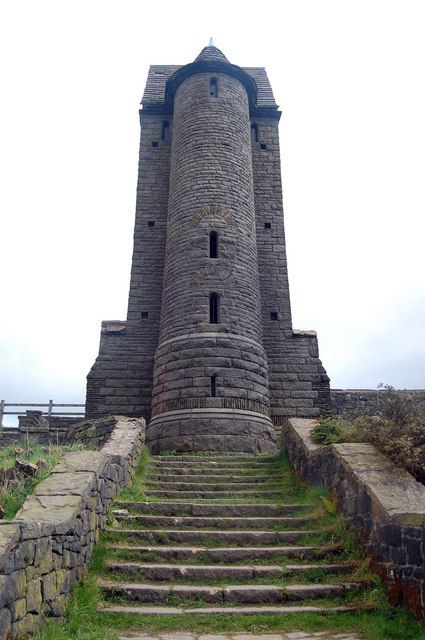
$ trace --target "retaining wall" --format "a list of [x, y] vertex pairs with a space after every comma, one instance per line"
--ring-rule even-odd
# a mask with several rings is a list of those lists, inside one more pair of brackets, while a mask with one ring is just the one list
[[0, 449], [13, 444], [18, 445], [24, 442], [28, 439], [39, 444], [48, 445], [62, 444], [70, 439], [66, 437], [70, 429], [76, 424], [81, 422], [84, 418], [80, 418], [57, 416], [52, 416], [46, 420], [44, 428], [37, 429], [37, 427], [25, 428], [25, 422], [19, 421], [19, 427], [4, 427], [0, 432]]
[[[380, 411], [379, 398], [381, 394], [386, 392], [382, 389], [331, 389], [331, 412], [334, 416], [343, 414], [351, 416], [362, 415], [375, 415]], [[425, 402], [425, 390], [406, 390], [408, 394], [413, 394], [417, 397]]]
[[88, 451], [65, 454], [48, 478], [38, 485], [33, 495], [27, 498], [14, 520], [0, 522], [0, 640], [22, 637], [26, 633], [33, 632], [42, 625], [46, 617], [61, 617], [65, 611], [66, 601], [73, 583], [81, 579], [86, 572], [93, 548], [106, 524], [106, 518], [109, 506], [119, 490], [132, 479], [145, 437], [145, 421], [141, 419], [116, 418], [108, 439], [100, 451]]
[[425, 618], [425, 576], [424, 563], [425, 541], [425, 486], [415, 481], [411, 475], [395, 466], [386, 456], [382, 455], [371, 445], [350, 443], [327, 446], [316, 445], [311, 439], [310, 432], [315, 424], [314, 420], [292, 419], [282, 428], [282, 445], [299, 476], [308, 483], [325, 486], [336, 497], [338, 505], [348, 516], [352, 528], [361, 542], [367, 554], [371, 556], [373, 567], [380, 575], [387, 589], [392, 603], [406, 606], [419, 618]]

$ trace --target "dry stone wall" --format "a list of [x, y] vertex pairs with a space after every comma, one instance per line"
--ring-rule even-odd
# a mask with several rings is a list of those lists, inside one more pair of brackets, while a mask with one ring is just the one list
[[85, 573], [95, 544], [101, 531], [105, 528], [108, 509], [117, 492], [132, 479], [145, 437], [145, 421], [140, 419], [117, 418], [109, 437], [100, 451], [89, 451], [66, 454], [47, 479], [38, 485], [33, 496], [28, 497], [15, 519], [9, 522], [0, 522], [0, 640], [8, 638], [18, 638], [39, 628], [47, 617], [59, 617], [63, 615], [72, 584], [80, 579]]
[[69, 432], [73, 425], [81, 421], [81, 418], [57, 417], [51, 417], [47, 419], [47, 427], [39, 428], [37, 424], [34, 428], [27, 428], [24, 421], [19, 420], [19, 428], [7, 427], [0, 431], [0, 449], [13, 444], [19, 444], [28, 440], [40, 444], [63, 444], [66, 440]]
[[[331, 413], [334, 415], [346, 415], [350, 416], [363, 415], [376, 415], [379, 411], [379, 394], [383, 392], [378, 389], [331, 389]], [[408, 394], [414, 394], [425, 401], [425, 390], [408, 390]]]
[[339, 506], [348, 516], [352, 528], [370, 556], [387, 589], [392, 603], [407, 606], [418, 618], [425, 618], [425, 573], [424, 566], [425, 544], [425, 487], [406, 472], [396, 467], [387, 457], [382, 455], [371, 445], [350, 443], [326, 447], [314, 444], [309, 433], [315, 424], [314, 420], [292, 419], [284, 427], [282, 433], [282, 444], [299, 476], [310, 484], [321, 485], [329, 489], [337, 500]]

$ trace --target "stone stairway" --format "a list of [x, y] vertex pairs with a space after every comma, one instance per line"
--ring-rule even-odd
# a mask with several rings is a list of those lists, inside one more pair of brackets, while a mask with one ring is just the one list
[[158, 456], [153, 459], [146, 481], [146, 500], [142, 502], [119, 502], [114, 513], [115, 525], [106, 532], [108, 558], [99, 584], [103, 595], [102, 610], [112, 613], [135, 613], [140, 615], [304, 613], [348, 612], [362, 606], [362, 592], [368, 587], [353, 576], [355, 561], [340, 558], [341, 544], [321, 531], [320, 522], [314, 517], [312, 504], [304, 503], [282, 480], [283, 469], [272, 456], [233, 455], [223, 456]]

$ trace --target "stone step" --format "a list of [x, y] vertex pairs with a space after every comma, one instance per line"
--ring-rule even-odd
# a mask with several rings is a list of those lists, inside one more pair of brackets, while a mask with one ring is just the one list
[[151, 562], [153, 556], [161, 561], [191, 562], [201, 559], [203, 563], [236, 563], [245, 561], [262, 560], [292, 557], [304, 560], [321, 559], [330, 554], [337, 554], [340, 546], [330, 545], [313, 546], [303, 545], [282, 546], [278, 545], [255, 547], [218, 547], [212, 548], [197, 546], [160, 546], [118, 545], [114, 543], [110, 543], [106, 546], [113, 551], [136, 557], [138, 561], [143, 562], [143, 556], [147, 555]]
[[222, 475], [189, 473], [181, 474], [149, 473], [146, 477], [146, 484], [163, 485], [173, 483], [179, 486], [182, 482], [190, 484], [196, 483], [197, 484], [234, 484], [248, 485], [274, 482], [276, 485], [278, 479], [271, 474], [267, 475]]
[[[260, 606], [238, 607], [204, 607], [194, 608], [172, 607], [148, 606], [134, 606], [112, 605], [102, 603], [97, 610], [101, 613], [126, 614], [145, 616], [196, 615], [210, 615], [214, 616], [221, 615], [274, 615], [309, 614], [326, 615], [355, 612], [359, 607], [342, 605], [336, 606], [331, 606], [291, 605]], [[367, 610], [362, 606], [362, 611]]]
[[299, 585], [278, 586], [274, 585], [241, 585], [223, 586], [183, 585], [159, 585], [140, 583], [123, 583], [101, 582], [97, 584], [106, 598], [122, 598], [135, 602], [168, 604], [172, 598], [184, 601], [197, 599], [206, 604], [230, 605], [239, 604], [277, 604], [297, 600], [341, 597], [348, 591], [358, 590], [362, 587], [359, 583]]
[[126, 509], [133, 512], [156, 515], [177, 516], [189, 516], [200, 517], [204, 516], [215, 517], [274, 517], [285, 516], [296, 513], [304, 512], [314, 507], [309, 503], [279, 504], [260, 504], [256, 503], [248, 504], [233, 503], [229, 504], [191, 503], [157, 502], [143, 502], [119, 501], [114, 504], [120, 509]]
[[131, 526], [136, 525], [146, 527], [168, 528], [171, 527], [195, 528], [202, 529], [207, 528], [223, 530], [247, 528], [260, 528], [267, 529], [279, 527], [288, 527], [295, 528], [307, 526], [309, 518], [281, 517], [212, 517], [198, 516], [200, 517], [188, 516], [179, 517], [164, 515], [131, 515], [125, 510], [122, 511], [112, 511], [113, 515], [118, 522]]
[[249, 491], [254, 490], [260, 492], [264, 491], [281, 490], [282, 487], [280, 483], [271, 480], [268, 478], [252, 487], [250, 482], [221, 482], [215, 479], [211, 482], [206, 481], [195, 482], [197, 481], [177, 482], [173, 483], [171, 488], [169, 482], [164, 482], [152, 481], [148, 478], [145, 484], [147, 493], [152, 489], [156, 491], [163, 490], [169, 490], [186, 492], [189, 491], [197, 492], [210, 491], [210, 492], [227, 490], [232, 493], [239, 491]]
[[217, 464], [202, 465], [198, 464], [196, 466], [185, 463], [171, 465], [151, 465], [149, 473], [153, 473], [183, 475], [197, 473], [201, 474], [206, 472], [211, 475], [221, 475], [225, 474], [236, 475], [262, 475], [273, 472], [278, 473], [282, 470], [277, 466], [260, 464], [248, 466], [242, 463], [238, 466], [234, 465], [230, 466], [229, 465]]
[[274, 455], [267, 454], [259, 455], [236, 453], [230, 453], [226, 454], [222, 452], [219, 454], [203, 455], [190, 455], [186, 454], [178, 455], [159, 455], [153, 456], [152, 461], [155, 464], [161, 464], [165, 462], [171, 463], [182, 462], [189, 464], [195, 463], [208, 464], [217, 462], [218, 463], [230, 463], [234, 462], [247, 464], [251, 462], [256, 464], [273, 462], [275, 458]]
[[184, 565], [162, 564], [145, 564], [133, 562], [118, 562], [108, 561], [105, 566], [110, 573], [137, 577], [146, 581], [161, 582], [170, 581], [174, 582], [184, 580], [185, 582], [214, 580], [212, 581], [233, 580], [240, 582], [258, 579], [280, 580], [293, 574], [301, 574], [306, 572], [319, 571], [331, 575], [353, 572], [354, 565], [345, 563], [323, 564], [288, 565], [284, 566], [276, 565], [235, 565], [231, 566], [215, 565]]
[[321, 531], [308, 531], [304, 530], [286, 531], [248, 531], [244, 530], [230, 531], [162, 529], [107, 529], [106, 531], [113, 534], [118, 537], [125, 536], [123, 537], [149, 542], [156, 545], [175, 543], [192, 544], [222, 544], [239, 546], [250, 545], [250, 546], [263, 545], [269, 546], [281, 543], [294, 543], [305, 537], [317, 535]]
[[256, 500], [260, 498], [280, 501], [282, 498], [282, 491], [263, 490], [249, 491], [250, 490], [243, 491], [232, 488], [232, 490], [218, 490], [213, 491], [194, 489], [190, 491], [161, 490], [149, 489], [146, 493], [151, 497], [173, 499], [178, 499], [191, 500], [195, 501], [201, 499], [207, 500], [216, 499], [223, 499], [228, 500], [232, 499], [233, 495], [237, 493], [238, 500]]

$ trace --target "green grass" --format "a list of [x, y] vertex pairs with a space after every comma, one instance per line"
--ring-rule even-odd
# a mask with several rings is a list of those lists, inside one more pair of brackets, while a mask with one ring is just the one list
[[26, 462], [30, 462], [37, 465], [40, 461], [44, 461], [44, 466], [37, 471], [34, 477], [23, 478], [18, 484], [14, 481], [5, 481], [2, 485], [0, 482], [0, 505], [2, 505], [5, 511], [4, 520], [9, 520], [13, 518], [22, 506], [27, 496], [32, 494], [36, 486], [50, 475], [51, 471], [64, 453], [72, 451], [79, 451], [84, 448], [80, 445], [64, 445], [60, 446], [54, 445], [41, 445], [28, 441], [19, 445], [9, 445], [0, 451], [0, 468], [7, 469], [12, 468], [17, 458]]
[[123, 488], [116, 497], [116, 502], [121, 501], [148, 501], [150, 500], [146, 494], [146, 486], [145, 488], [146, 477], [151, 470], [152, 463], [150, 454], [148, 448], [144, 447], [143, 449], [137, 465], [135, 477], [131, 486]]
[[[336, 575], [319, 568], [299, 573], [289, 573], [278, 579], [259, 578], [248, 582], [256, 584], [275, 584], [283, 587], [288, 584], [361, 582], [365, 584], [365, 589], [348, 591], [343, 597], [300, 601], [299, 604], [309, 604], [330, 607], [340, 604], [360, 606], [356, 613], [319, 615], [313, 614], [281, 615], [174, 615], [162, 617], [152, 615], [140, 617], [135, 614], [109, 614], [101, 611], [102, 597], [96, 582], [99, 578], [117, 581], [131, 581], [132, 577], [118, 572], [108, 573], [106, 561], [163, 562], [180, 566], [185, 562], [173, 559], [161, 560], [154, 548], [143, 554], [135, 550], [122, 548], [126, 537], [118, 531], [107, 532], [93, 552], [90, 575], [74, 588], [64, 622], [49, 623], [33, 640], [114, 640], [126, 631], [151, 633], [182, 632], [221, 634], [236, 632], [257, 634], [280, 633], [288, 631], [354, 633], [365, 640], [425, 640], [425, 627], [404, 610], [389, 606], [381, 584], [376, 575], [370, 572], [369, 565], [347, 524], [346, 518], [337, 512], [333, 501], [325, 490], [317, 488], [307, 489], [297, 480], [285, 456], [280, 455], [270, 458], [270, 467], [265, 465], [265, 471], [280, 478], [281, 490], [288, 501], [303, 505], [294, 515], [304, 515], [309, 504], [312, 529], [323, 529], [324, 533], [314, 538], [306, 532], [305, 542], [335, 544], [335, 551], [322, 558], [299, 558], [275, 555], [269, 558], [250, 561], [250, 565], [278, 564], [284, 568], [288, 564], [320, 564], [343, 561], [352, 562], [352, 571]], [[152, 464], [146, 449], [139, 462], [137, 475], [133, 486], [122, 491], [117, 498], [116, 507], [120, 507], [119, 501], [149, 501], [146, 492], [146, 475], [152, 471]], [[190, 565], [219, 564], [208, 557], [208, 549], [222, 546], [219, 542], [214, 544], [204, 542], [204, 551], [190, 557]], [[186, 584], [223, 587], [241, 582], [229, 580], [201, 581], [187, 579]], [[170, 596], [167, 602], [184, 608], [203, 605], [199, 599], [181, 601]], [[226, 504], [230, 501], [226, 500], [195, 500], [200, 503]], [[166, 502], [184, 504], [189, 500], [166, 500]], [[118, 542], [118, 546], [113, 550], [109, 544]], [[265, 501], [259, 498], [244, 503]], [[202, 544], [202, 532], [196, 545]], [[150, 546], [141, 540], [139, 546]], [[249, 564], [243, 561], [228, 564]], [[188, 543], [176, 546], [193, 546]], [[121, 602], [117, 597], [112, 602]]]
[[331, 630], [335, 633], [350, 632], [355, 633], [368, 640], [425, 640], [425, 627], [405, 611], [382, 603], [378, 612], [358, 611], [354, 613], [342, 614], [330, 614], [323, 616], [312, 614], [282, 615], [230, 616], [204, 615], [184, 615], [161, 617], [152, 615], [143, 617], [143, 623], [138, 615], [130, 614], [113, 614], [103, 613], [96, 609], [101, 602], [100, 592], [93, 579], [87, 577], [74, 590], [63, 622], [48, 622], [42, 630], [34, 636], [34, 640], [116, 640], [119, 634], [126, 630], [156, 633], [179, 631], [190, 631], [200, 633], [220, 633], [245, 632], [254, 634], [267, 633], [279, 633], [298, 630], [314, 632]]

